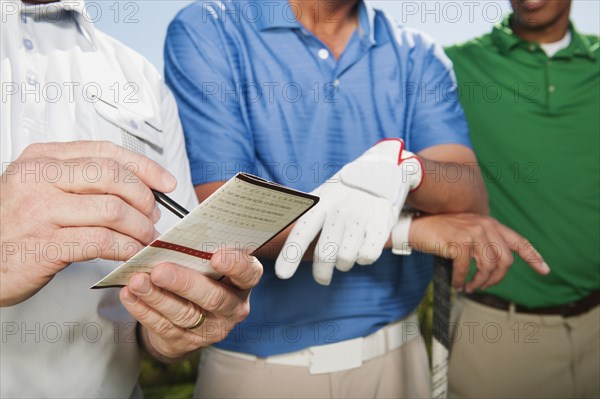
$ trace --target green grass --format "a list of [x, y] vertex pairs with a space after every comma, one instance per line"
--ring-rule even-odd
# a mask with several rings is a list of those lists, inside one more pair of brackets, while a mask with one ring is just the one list
[[187, 399], [192, 398], [194, 390], [194, 384], [192, 381], [191, 383], [171, 385], [161, 386], [149, 388], [144, 388], [144, 395], [145, 399]]

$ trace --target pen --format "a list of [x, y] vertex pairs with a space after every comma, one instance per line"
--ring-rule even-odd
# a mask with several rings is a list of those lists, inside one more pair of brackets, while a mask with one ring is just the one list
[[158, 191], [152, 190], [152, 192], [157, 202], [162, 205], [167, 209], [177, 216], [183, 218], [190, 213], [189, 211], [177, 203], [166, 195]]

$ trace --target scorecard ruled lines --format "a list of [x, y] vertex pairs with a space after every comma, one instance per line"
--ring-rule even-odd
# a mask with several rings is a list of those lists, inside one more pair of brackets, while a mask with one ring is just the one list
[[234, 249], [251, 254], [284, 229], [318, 202], [318, 197], [286, 188], [259, 178], [240, 173], [230, 180], [157, 239], [114, 270], [92, 287], [97, 288], [126, 285], [134, 273], [144, 272], [148, 273], [159, 263], [172, 263], [198, 271], [212, 278], [218, 279], [222, 277], [210, 267], [210, 258], [220, 249]]

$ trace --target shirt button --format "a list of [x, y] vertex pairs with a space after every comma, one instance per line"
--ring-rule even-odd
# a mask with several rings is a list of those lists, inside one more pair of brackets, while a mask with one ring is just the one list
[[529, 51], [531, 52], [535, 51], [536, 48], [534, 44], [530, 44], [532, 45], [529, 45]]
[[24, 39], [23, 42], [24, 47], [28, 50], [31, 51], [34, 47], [32, 41], [28, 39]]
[[326, 49], [320, 49], [318, 53], [319, 58], [321, 58], [323, 60], [327, 59], [329, 56], [329, 51]]
[[36, 74], [32, 72], [28, 72], [26, 75], [26, 80], [28, 84], [33, 85], [37, 84], [38, 82], [37, 76]]
[[548, 91], [551, 93], [555, 92], [556, 89], [554, 85], [550, 85], [548, 88]]
[[138, 125], [135, 120], [130, 120], [129, 124], [131, 128], [136, 129], [138, 129]]
[[339, 87], [340, 83], [339, 79], [337, 79], [333, 82], [333, 86], [335, 87]]

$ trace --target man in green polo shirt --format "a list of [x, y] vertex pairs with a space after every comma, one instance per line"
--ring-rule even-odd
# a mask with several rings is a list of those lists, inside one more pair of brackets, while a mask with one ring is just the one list
[[446, 50], [453, 62], [459, 83], [462, 103], [470, 126], [473, 145], [486, 179], [492, 216], [529, 239], [540, 252], [552, 270], [548, 276], [538, 275], [519, 258], [499, 285], [458, 298], [455, 308], [456, 335], [450, 362], [450, 392], [457, 397], [544, 397], [600, 397], [600, 391], [600, 168], [600, 54], [599, 37], [579, 34], [569, 21], [571, 0], [511, 0], [514, 13], [490, 33]]

